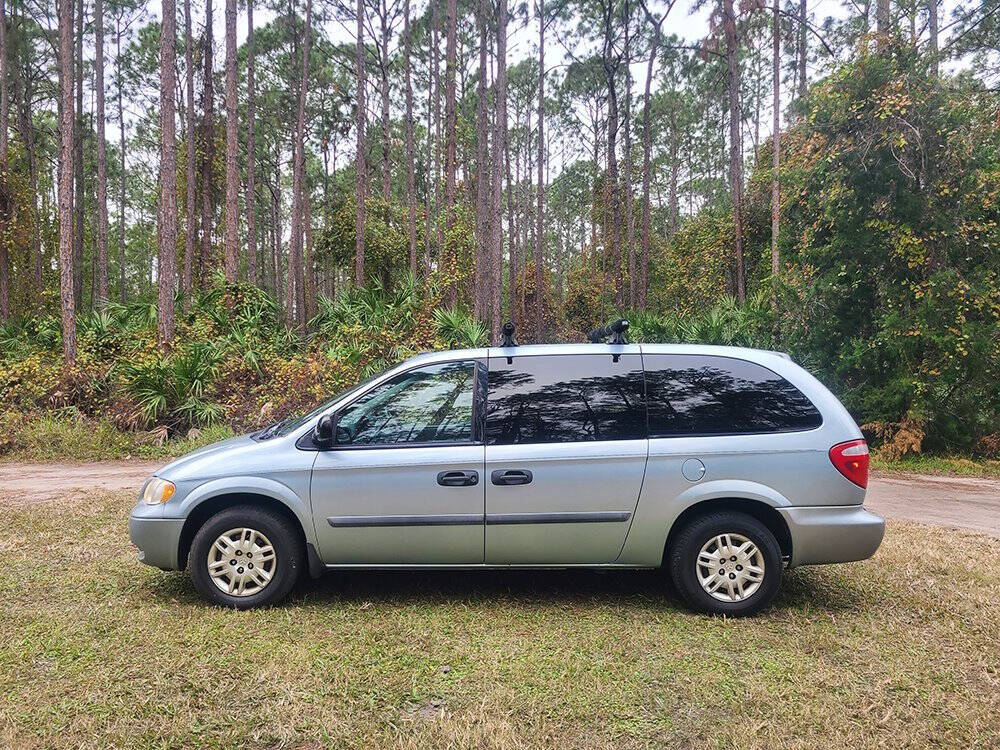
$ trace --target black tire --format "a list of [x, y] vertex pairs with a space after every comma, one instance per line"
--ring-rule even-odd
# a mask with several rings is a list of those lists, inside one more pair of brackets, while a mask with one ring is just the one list
[[[221, 606], [243, 609], [273, 605], [285, 598], [294, 586], [305, 566], [304, 548], [299, 531], [284, 516], [257, 506], [235, 506], [210, 517], [197, 532], [192, 543], [187, 562], [187, 571], [196, 588], [204, 597]], [[233, 595], [221, 590], [209, 573], [208, 556], [216, 540], [227, 531], [239, 528], [253, 529], [266, 537], [274, 551], [270, 580], [255, 593], [242, 596]]]
[[[694, 611], [709, 614], [722, 614], [735, 617], [754, 615], [769, 605], [779, 590], [782, 568], [781, 550], [775, 537], [763, 523], [747, 514], [730, 511], [721, 511], [697, 517], [683, 527], [672, 542], [668, 554], [668, 563], [671, 577], [678, 592], [689, 607]], [[764, 566], [763, 579], [757, 589], [739, 601], [723, 601], [714, 597], [703, 588], [698, 578], [698, 561], [701, 550], [711, 539], [723, 534], [739, 534], [754, 543], [763, 556]], [[728, 571], [726, 577], [732, 576]]]

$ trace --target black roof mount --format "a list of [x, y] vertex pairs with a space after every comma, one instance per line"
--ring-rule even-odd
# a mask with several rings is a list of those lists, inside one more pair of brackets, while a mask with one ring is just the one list
[[611, 323], [605, 327], [594, 329], [588, 334], [588, 338], [591, 343], [601, 343], [606, 339], [610, 337], [609, 343], [615, 345], [623, 345], [629, 343], [626, 336], [629, 326], [628, 320], [620, 319]]
[[514, 337], [515, 333], [515, 327], [513, 322], [508, 321], [503, 325], [501, 333], [502, 333], [500, 347], [515, 347], [519, 345]]

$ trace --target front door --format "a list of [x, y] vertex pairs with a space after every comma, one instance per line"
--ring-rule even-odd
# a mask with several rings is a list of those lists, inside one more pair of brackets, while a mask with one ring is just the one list
[[319, 453], [313, 467], [311, 497], [321, 557], [326, 564], [380, 565], [479, 564], [484, 560], [484, 447], [476, 415], [481, 401], [482, 380], [477, 361], [469, 360], [415, 367], [377, 385], [339, 411], [335, 446]]
[[623, 346], [620, 353], [537, 355], [490, 356], [487, 400], [486, 497], [486, 562], [492, 564], [598, 564], [614, 562], [619, 556], [635, 509], [643, 479], [648, 447], [641, 357], [637, 347]]

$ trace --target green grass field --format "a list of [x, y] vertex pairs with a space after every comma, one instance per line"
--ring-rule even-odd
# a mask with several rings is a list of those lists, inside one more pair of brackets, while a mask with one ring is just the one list
[[14, 748], [140, 747], [287, 748], [348, 747], [682, 747], [686, 748], [987, 747], [1000, 743], [1000, 587], [1000, 541], [973, 534], [892, 522], [878, 556], [864, 563], [791, 572], [773, 609], [755, 620], [728, 620], [688, 614], [655, 573], [532, 572], [518, 573], [351, 573], [303, 583], [287, 604], [268, 611], [234, 612], [202, 604], [185, 577], [140, 566], [127, 540], [126, 522], [131, 492], [29, 504], [0, 492], [0, 746]]

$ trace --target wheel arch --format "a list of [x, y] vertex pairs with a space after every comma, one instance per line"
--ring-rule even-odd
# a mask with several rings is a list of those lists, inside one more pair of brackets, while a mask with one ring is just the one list
[[304, 548], [308, 550], [312, 548], [311, 540], [306, 524], [297, 512], [282, 498], [256, 490], [232, 490], [219, 492], [203, 496], [189, 506], [178, 541], [177, 564], [179, 569], [185, 569], [192, 542], [199, 529], [212, 517], [222, 511], [236, 506], [247, 505], [262, 508], [279, 514], [289, 522], [299, 535]]
[[670, 527], [664, 546], [662, 559], [666, 560], [672, 544], [682, 529], [694, 519], [710, 513], [725, 511], [743, 513], [752, 517], [764, 524], [777, 540], [783, 559], [786, 563], [792, 559], [792, 538], [789, 527], [781, 513], [772, 505], [759, 499], [735, 496], [707, 498], [694, 503], [685, 508], [674, 520]]

